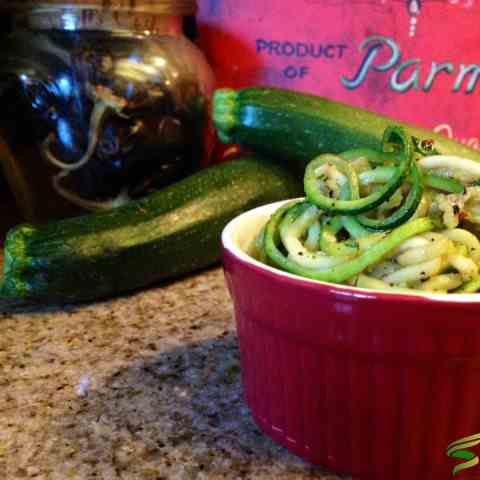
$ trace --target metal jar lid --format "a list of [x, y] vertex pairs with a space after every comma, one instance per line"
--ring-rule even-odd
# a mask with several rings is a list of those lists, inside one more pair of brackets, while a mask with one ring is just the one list
[[0, 9], [17, 10], [48, 10], [53, 8], [66, 9], [72, 8], [77, 9], [81, 9], [124, 12], [141, 12], [164, 15], [180, 15], [185, 16], [194, 15], [197, 9], [196, 0], [0, 0]]

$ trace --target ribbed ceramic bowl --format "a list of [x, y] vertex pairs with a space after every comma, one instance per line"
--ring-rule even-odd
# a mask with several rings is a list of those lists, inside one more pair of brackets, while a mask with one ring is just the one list
[[[252, 210], [234, 219], [225, 229], [222, 236], [225, 276], [234, 303], [241, 353], [243, 383], [247, 402], [257, 423], [272, 438], [308, 461], [322, 465], [335, 472], [363, 480], [445, 480], [453, 478], [452, 467], [466, 461], [448, 457], [445, 450], [451, 442], [480, 432], [480, 295], [409, 295], [360, 289], [312, 281], [288, 274], [255, 261], [248, 253], [256, 234], [281, 202]], [[480, 476], [480, 465], [467, 471]]]

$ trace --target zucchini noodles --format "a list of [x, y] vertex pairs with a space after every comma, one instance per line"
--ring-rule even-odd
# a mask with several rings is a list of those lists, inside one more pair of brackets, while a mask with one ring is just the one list
[[429, 150], [418, 147], [426, 143], [408, 136], [401, 128], [392, 126], [385, 129], [381, 151], [359, 148], [337, 155], [326, 154], [316, 157], [307, 166], [304, 179], [306, 199], [286, 203], [275, 212], [256, 238], [253, 254], [258, 260], [291, 273], [312, 279], [373, 289], [411, 292], [454, 293], [474, 293], [480, 290], [480, 211], [480, 164], [469, 159], [443, 155], [435, 149], [431, 141]]

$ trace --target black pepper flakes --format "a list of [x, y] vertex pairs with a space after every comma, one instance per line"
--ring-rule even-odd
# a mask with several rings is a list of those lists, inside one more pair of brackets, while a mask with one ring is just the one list
[[428, 152], [433, 150], [434, 142], [434, 140], [432, 139], [426, 139], [428, 140], [423, 140], [421, 143], [421, 148]]

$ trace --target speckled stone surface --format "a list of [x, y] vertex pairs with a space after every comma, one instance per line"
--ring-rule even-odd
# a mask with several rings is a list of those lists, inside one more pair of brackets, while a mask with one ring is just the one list
[[339, 480], [334, 476], [309, 466], [262, 435], [253, 422], [243, 401], [239, 373], [239, 356], [231, 304], [220, 268], [130, 296], [92, 305], [25, 311], [3, 308], [0, 321], [0, 479], [77, 480], [252, 479], [308, 479]]

